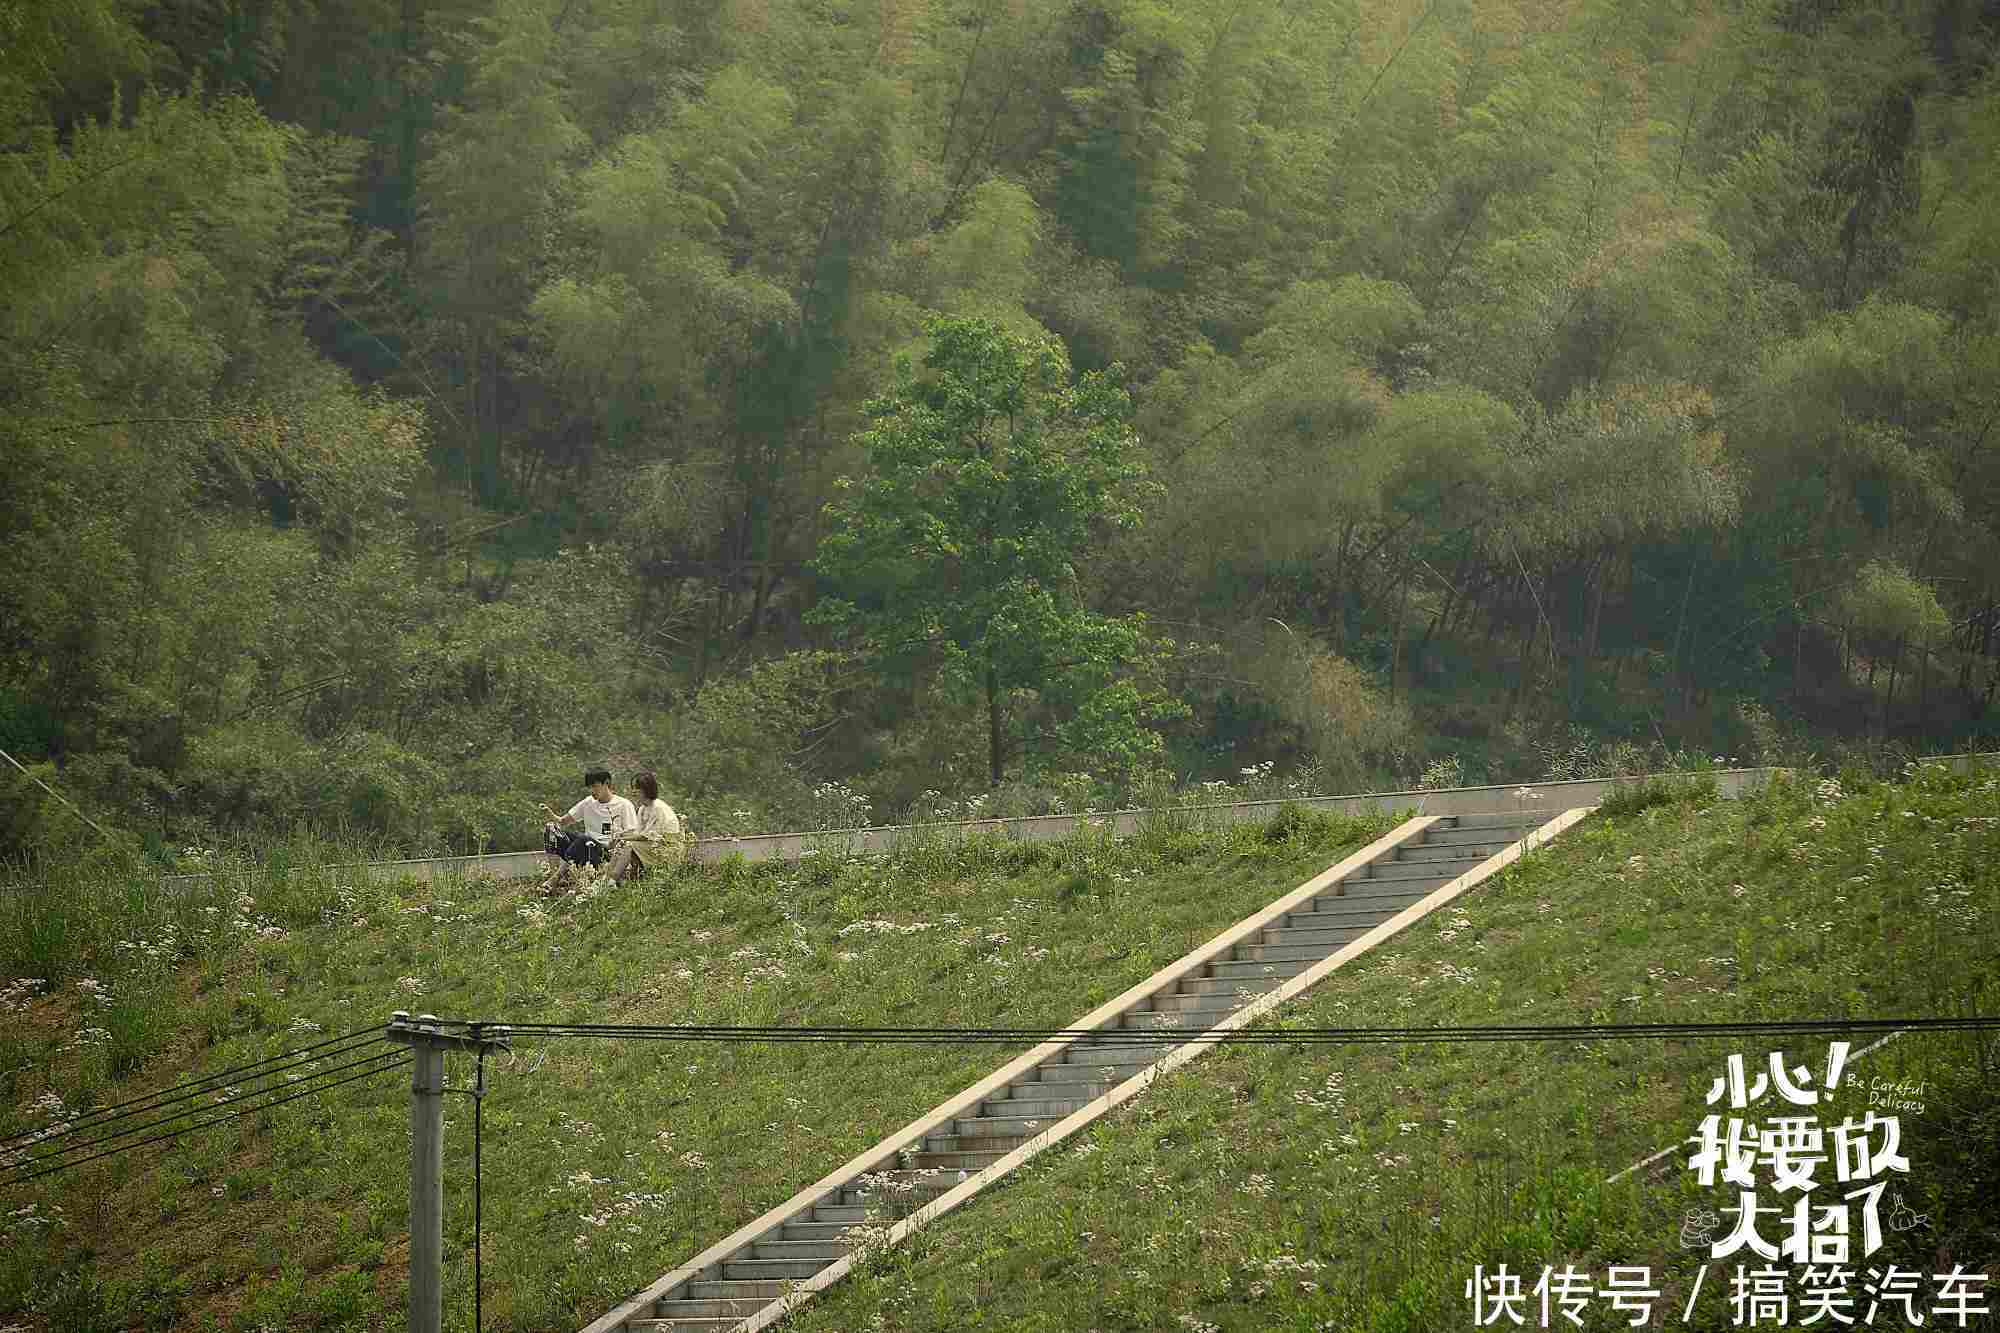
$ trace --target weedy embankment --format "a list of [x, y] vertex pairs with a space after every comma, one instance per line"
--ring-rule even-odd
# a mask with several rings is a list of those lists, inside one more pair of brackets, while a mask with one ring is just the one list
[[[1910, 1166], [1880, 1203], [1885, 1247], [1864, 1261], [1856, 1221], [1853, 1319], [1863, 1319], [1867, 1268], [1946, 1272], [1957, 1262], [2000, 1279], [2000, 1050], [1990, 1036], [1903, 1037], [1853, 1063], [1830, 1109], [1765, 1104], [1740, 1114], [1705, 1099], [1734, 1052], [1756, 1073], [1776, 1046], [1791, 1065], [1823, 1066], [1826, 1038], [1649, 1040], [1345, 1047], [1225, 1047], [1153, 1088], [1066, 1150], [1033, 1162], [1016, 1182], [883, 1257], [803, 1311], [787, 1329], [1017, 1330], [1314, 1329], [1409, 1333], [1472, 1324], [1465, 1286], [1476, 1265], [1525, 1275], [1527, 1326], [1540, 1319], [1532, 1289], [1545, 1264], [1604, 1279], [1609, 1265], [1647, 1265], [1663, 1294], [1650, 1326], [1677, 1325], [1702, 1254], [1680, 1244], [1689, 1211], [1735, 1206], [1733, 1190], [1699, 1187], [1682, 1148], [1608, 1185], [1607, 1177], [1695, 1133], [1704, 1114], [1856, 1116], [1897, 1113]], [[1681, 1022], [2000, 1013], [2000, 779], [1930, 769], [1884, 784], [1853, 775], [1782, 782], [1751, 801], [1712, 803], [1697, 782], [1638, 792], [1339, 974], [1275, 1022], [1318, 1027]], [[1729, 1279], [1750, 1252], [1712, 1264], [1692, 1328], [1731, 1328]], [[1774, 1196], [1764, 1167], [1762, 1234], [1776, 1243], [1797, 1195]], [[1589, 1306], [1586, 1328], [1627, 1327], [1599, 1301]], [[1847, 1190], [1822, 1166], [1815, 1206]], [[1902, 1327], [1902, 1306], [1885, 1304], [1876, 1325]], [[1890, 1107], [1881, 1086], [1922, 1087]]]
[[[1058, 844], [913, 840], [887, 858], [697, 867], [583, 900], [539, 898], [529, 884], [484, 881], [341, 886], [309, 856], [290, 855], [188, 893], [99, 867], [0, 896], [0, 1136], [32, 1130], [175, 1083], [385, 1021], [394, 1008], [458, 1017], [664, 1024], [1060, 1027], [1376, 835], [1386, 824], [1307, 816], [1217, 832], [1175, 815], [1122, 842], [1089, 831]], [[483, 1133], [485, 1329], [527, 1331], [575, 1326], [1010, 1057], [1011, 1046], [870, 1047], [549, 1041], [489, 1062]], [[0, 1321], [36, 1329], [386, 1329], [402, 1320], [407, 1224], [407, 1078], [390, 1075], [310, 1097], [7, 1191], [0, 1258]], [[468, 1328], [472, 1310], [472, 1105], [447, 1099], [447, 1325]], [[451, 1059], [451, 1085], [471, 1085], [471, 1058]]]

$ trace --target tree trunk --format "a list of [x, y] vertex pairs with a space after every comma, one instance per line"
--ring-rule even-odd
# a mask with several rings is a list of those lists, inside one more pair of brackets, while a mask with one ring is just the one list
[[965, 65], [937, 160], [941, 163], [947, 162], [959, 117], [963, 107], [975, 63], [988, 21], [988, 12], [985, 7], [981, 7], [978, 16], [978, 25]]
[[401, 61], [397, 71], [402, 85], [401, 115], [398, 130], [396, 181], [396, 228], [406, 260], [416, 260], [416, 234], [415, 183], [418, 172], [419, 140], [417, 121], [416, 29], [419, 22], [415, 0], [402, 0], [398, 33]]
[[1591, 608], [1581, 655], [1586, 664], [1595, 658], [1600, 631], [1603, 605], [1613, 563], [1609, 557], [1601, 557], [1593, 572], [1596, 576]]
[[985, 682], [987, 702], [989, 741], [989, 774], [990, 788], [998, 789], [1002, 778], [1002, 731], [997, 668], [993, 662], [989, 651]]
[[1887, 692], [1883, 707], [1881, 725], [1883, 738], [1887, 739], [1890, 727], [1890, 718], [1900, 673], [1900, 664], [1906, 648], [1907, 635], [1898, 638], [1894, 656], [1892, 660], [1892, 669]]
[[1688, 612], [1695, 571], [1694, 557], [1691, 551], [1689, 568], [1684, 587], [1683, 600], [1678, 619], [1674, 641], [1673, 654], [1673, 669], [1675, 677], [1679, 679], [1683, 677], [1684, 667], [1681, 650], [1687, 623]]
[[1344, 584], [1349, 546], [1354, 526], [1351, 520], [1343, 524], [1335, 552], [1332, 586], [1332, 595], [1329, 619], [1333, 637], [1333, 649], [1336, 654], [1343, 652], [1346, 608]]
[[760, 564], [754, 585], [752, 606], [741, 636], [745, 642], [753, 642], [760, 631], [763, 618], [774, 583], [771, 564], [768, 560]]
[[[1531, 620], [1530, 634], [1521, 652], [1517, 683], [1511, 695], [1505, 715], [1505, 719], [1511, 719], [1528, 695], [1531, 675], [1533, 671], [1533, 655], [1542, 628], [1540, 615]], [[1522, 576], [1524, 585], [1527, 577], [1524, 572]]]
[[[1803, 638], [1805, 623], [1803, 607], [1797, 611], [1795, 634], [1793, 670], [1793, 696], [1795, 709], [1803, 706]], [[1870, 684], [1872, 689], [1872, 663]]]
[[1459, 599], [1459, 591], [1465, 576], [1465, 567], [1469, 557], [1468, 552], [1462, 551], [1452, 579], [1448, 585], [1446, 599], [1441, 609], [1434, 615], [1423, 636], [1412, 652], [1411, 670], [1413, 679], [1422, 676], [1424, 655], [1434, 634], [1448, 624], [1451, 615]]
[[492, 472], [496, 497], [503, 487], [505, 475], [504, 415], [500, 402], [501, 376], [500, 346], [497, 338], [488, 346], [488, 364], [485, 377], [488, 403], [489, 425], [492, 441]]
[[1397, 684], [1401, 663], [1401, 652], [1404, 639], [1409, 597], [1409, 574], [1406, 568], [1402, 580], [1401, 598], [1393, 633], [1391, 669], [1388, 694], [1389, 700], [1392, 704], [1397, 696]]
[[1929, 684], [1928, 675], [1928, 648], [1929, 636], [1927, 632], [1921, 646], [1918, 672], [1919, 676], [1919, 699], [1917, 724], [1920, 732], [1927, 727], [1927, 718]]

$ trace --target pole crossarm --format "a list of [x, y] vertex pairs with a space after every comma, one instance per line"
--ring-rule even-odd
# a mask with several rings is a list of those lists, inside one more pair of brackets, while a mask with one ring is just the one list
[[412, 1045], [419, 1043], [441, 1049], [461, 1050], [476, 1053], [496, 1049], [510, 1049], [512, 1030], [507, 1025], [469, 1024], [438, 1019], [435, 1015], [425, 1014], [414, 1017], [406, 1011], [395, 1011], [385, 1029], [385, 1036], [390, 1040]]

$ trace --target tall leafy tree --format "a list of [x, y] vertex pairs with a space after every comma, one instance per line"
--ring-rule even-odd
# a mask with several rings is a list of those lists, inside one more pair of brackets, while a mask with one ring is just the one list
[[[1141, 477], [1125, 394], [1101, 372], [1073, 381], [1067, 359], [1054, 342], [1014, 337], [987, 320], [939, 317], [926, 326], [933, 343], [919, 375], [906, 362], [894, 391], [869, 405], [875, 424], [863, 437], [872, 471], [828, 507], [829, 531], [814, 565], [835, 594], [816, 606], [812, 618], [846, 628], [884, 666], [904, 670], [934, 662], [948, 689], [985, 710], [989, 781], [997, 787], [1016, 748], [1050, 742], [1129, 770], [1160, 750], [1160, 739], [1141, 722], [1170, 713], [1171, 702], [1135, 677], [1146, 646], [1143, 620], [1107, 618], [1084, 605], [1076, 563], [1099, 530], [1138, 522], [1133, 486]], [[1044, 736], [1020, 735], [1020, 706], [1038, 697], [1057, 717]]]

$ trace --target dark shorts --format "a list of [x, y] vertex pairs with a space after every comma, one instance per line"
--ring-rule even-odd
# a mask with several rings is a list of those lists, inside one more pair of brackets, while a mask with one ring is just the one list
[[607, 844], [581, 832], [565, 831], [552, 825], [545, 828], [545, 850], [567, 862], [580, 865], [599, 866], [604, 862]]

